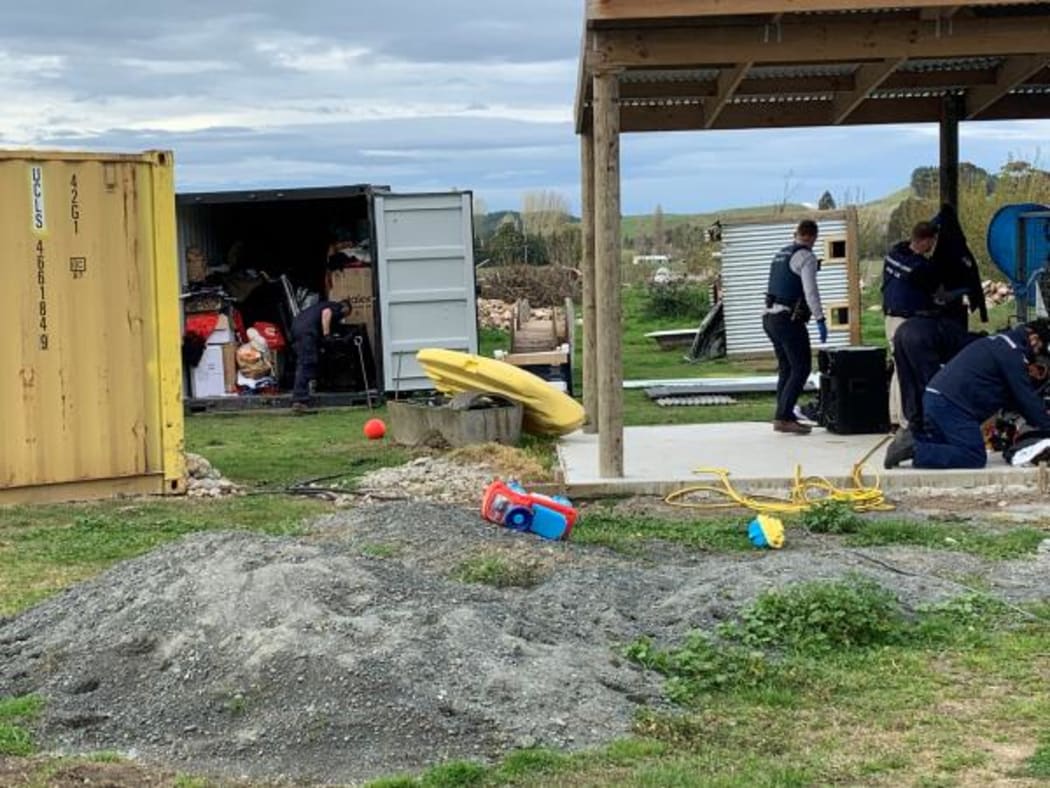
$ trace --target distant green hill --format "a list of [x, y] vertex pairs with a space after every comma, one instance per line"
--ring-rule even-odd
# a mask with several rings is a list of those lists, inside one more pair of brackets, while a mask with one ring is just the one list
[[[665, 213], [662, 219], [667, 230], [684, 225], [705, 229], [716, 221], [768, 216], [781, 212], [797, 213], [807, 210], [807, 206], [799, 203], [791, 203], [786, 205], [771, 204], [734, 208], [693, 214], [679, 213]], [[904, 200], [913, 195], [912, 187], [906, 187], [880, 198], [857, 206], [862, 224], [866, 222], [885, 227], [894, 209]], [[653, 218], [651, 214], [625, 215], [622, 220], [623, 239], [638, 239], [651, 235]], [[481, 238], [489, 239], [508, 216], [520, 222], [520, 212], [507, 210], [489, 213], [481, 217], [476, 217], [477, 223], [476, 231]], [[571, 221], [578, 222], [578, 217], [571, 217]]]
[[[664, 227], [669, 230], [677, 226], [685, 224], [707, 229], [717, 220], [736, 219], [771, 215], [781, 210], [792, 212], [806, 210], [806, 206], [799, 204], [775, 205], [771, 204], [721, 210], [706, 213], [688, 214], [663, 214]], [[652, 233], [653, 214], [624, 215], [621, 226], [624, 238], [636, 238], [648, 235]]]

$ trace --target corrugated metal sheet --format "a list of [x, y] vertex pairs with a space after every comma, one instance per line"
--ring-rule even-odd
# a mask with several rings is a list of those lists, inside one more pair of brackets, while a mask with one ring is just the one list
[[119, 492], [173, 492], [183, 489], [181, 367], [174, 229], [173, 164], [171, 154], [111, 155], [22, 151], [0, 153], [0, 313], [5, 341], [0, 344], [0, 410], [3, 414], [3, 438], [0, 442], [0, 503], [103, 496]]
[[[761, 224], [724, 224], [722, 232], [722, 276], [728, 356], [740, 356], [772, 353], [773, 349], [761, 326], [771, 260], [778, 250], [791, 243], [796, 222], [775, 221]], [[836, 304], [846, 305], [848, 301], [848, 271], [845, 263], [826, 263], [818, 276], [818, 284], [825, 310]], [[816, 252], [818, 256], [828, 259], [822, 248], [829, 238], [847, 236], [847, 221], [840, 219], [818, 220], [820, 231]], [[850, 345], [848, 329], [833, 328], [829, 317], [829, 345], [835, 347]], [[814, 344], [818, 341], [815, 323], [810, 322], [811, 339]]]
[[471, 194], [455, 193], [384, 195], [375, 197], [376, 257], [380, 305], [382, 358], [386, 391], [432, 390], [433, 384], [416, 360], [416, 353], [422, 348], [439, 348], [477, 354], [478, 346]]

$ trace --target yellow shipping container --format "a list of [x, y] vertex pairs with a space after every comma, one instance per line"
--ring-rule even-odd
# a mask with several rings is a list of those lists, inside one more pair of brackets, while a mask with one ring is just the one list
[[0, 150], [0, 499], [0, 504], [93, 498], [122, 494], [178, 493], [185, 490], [178, 271], [176, 257], [173, 158], [169, 151], [130, 155]]

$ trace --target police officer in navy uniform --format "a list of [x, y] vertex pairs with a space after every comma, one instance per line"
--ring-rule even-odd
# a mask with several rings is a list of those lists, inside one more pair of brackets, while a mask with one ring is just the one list
[[311, 383], [317, 379], [321, 348], [324, 342], [333, 335], [333, 330], [352, 312], [352, 306], [349, 300], [335, 301], [320, 301], [305, 309], [296, 316], [292, 324], [291, 335], [296, 356], [296, 364], [292, 410], [300, 413], [306, 411], [311, 401]]
[[[936, 245], [938, 228], [931, 222], [919, 222], [912, 230], [910, 240], [900, 242], [892, 247], [884, 259], [882, 288], [886, 338], [892, 353], [895, 334], [905, 320], [918, 316], [932, 317], [937, 315], [938, 309], [934, 296], [940, 284], [936, 266], [928, 257]], [[906, 418], [902, 412], [900, 383], [896, 357], [894, 373], [890, 388], [890, 422], [902, 426], [907, 426]]]
[[818, 261], [812, 250], [818, 235], [818, 226], [813, 220], [804, 220], [797, 226], [794, 242], [777, 253], [772, 261], [767, 288], [763, 327], [773, 345], [778, 364], [777, 404], [773, 424], [774, 431], [803, 435], [811, 431], [809, 426], [799, 423], [795, 414], [795, 406], [812, 370], [812, 353], [807, 323], [815, 317], [821, 344], [827, 342], [827, 328], [817, 284]]
[[988, 459], [981, 425], [999, 410], [1008, 409], [1019, 413], [1031, 428], [1050, 431], [1050, 416], [1034, 385], [1030, 367], [1050, 344], [1050, 321], [1040, 319], [1003, 333], [971, 342], [941, 369], [931, 380], [926, 389], [923, 402], [924, 432], [901, 431], [888, 448], [884, 464], [889, 469], [911, 458], [915, 468], [984, 468]]

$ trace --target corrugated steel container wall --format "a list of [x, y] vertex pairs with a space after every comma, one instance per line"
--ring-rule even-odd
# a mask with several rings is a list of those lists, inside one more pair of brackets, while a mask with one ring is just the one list
[[[750, 356], [773, 353], [773, 349], [762, 327], [762, 319], [771, 260], [776, 252], [792, 242], [796, 221], [755, 224], [724, 225], [722, 232], [722, 277], [726, 330], [727, 352], [728, 356]], [[848, 304], [848, 267], [845, 262], [825, 263], [818, 276], [818, 286], [826, 312], [830, 306]], [[815, 251], [819, 257], [823, 256], [823, 245], [828, 238], [846, 237], [847, 223], [845, 219], [819, 220], [820, 236]], [[850, 345], [850, 338], [848, 329], [833, 328], [829, 318], [829, 346], [838, 347]], [[818, 342], [816, 325], [813, 321], [809, 325], [812, 343]]]
[[169, 152], [152, 152], [134, 155], [0, 150], [0, 321], [5, 339], [0, 345], [0, 504], [183, 491], [185, 483], [177, 265], [175, 258], [173, 160]]

